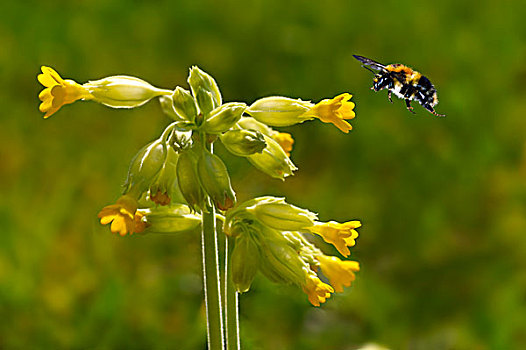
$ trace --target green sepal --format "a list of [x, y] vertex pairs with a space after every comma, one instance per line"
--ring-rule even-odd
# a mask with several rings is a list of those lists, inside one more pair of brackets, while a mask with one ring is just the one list
[[233, 207], [235, 205], [236, 199], [235, 194], [231, 186], [230, 178], [226, 167], [220, 158], [207, 150], [203, 150], [197, 164], [199, 181], [206, 192], [209, 196], [216, 207], [221, 210], [226, 210]]
[[188, 150], [180, 153], [177, 163], [177, 180], [181, 193], [192, 210], [200, 212], [203, 207], [204, 209], [204, 200], [205, 196], [198, 179], [197, 172], [197, 157], [192, 151]]

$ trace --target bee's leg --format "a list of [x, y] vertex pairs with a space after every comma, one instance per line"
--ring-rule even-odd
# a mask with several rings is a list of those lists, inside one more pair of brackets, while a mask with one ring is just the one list
[[388, 92], [388, 98], [391, 103], [393, 103], [391, 96], [392, 94], [390, 90]]
[[417, 114], [414, 111], [412, 106], [411, 105], [411, 100], [407, 99], [405, 100], [407, 109], [414, 114]]
[[429, 112], [438, 117], [445, 117], [445, 114], [438, 114], [431, 105], [423, 105]]

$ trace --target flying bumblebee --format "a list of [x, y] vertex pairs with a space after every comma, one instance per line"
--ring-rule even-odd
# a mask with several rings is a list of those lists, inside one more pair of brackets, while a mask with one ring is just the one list
[[[411, 101], [415, 100], [431, 113], [436, 116], [446, 116], [442, 114], [438, 114], [433, 108], [438, 102], [437, 93], [435, 88], [428, 78], [427, 78], [420, 73], [402, 64], [396, 64], [384, 65], [380, 63], [362, 56], [353, 55], [357, 60], [361, 62], [363, 67], [369, 70], [375, 74], [372, 90], [377, 91], [384, 89], [388, 89], [388, 99], [392, 104], [391, 94], [393, 93], [398, 97], [404, 99], [408, 110], [414, 113]], [[372, 69], [379, 71], [375, 73]]]

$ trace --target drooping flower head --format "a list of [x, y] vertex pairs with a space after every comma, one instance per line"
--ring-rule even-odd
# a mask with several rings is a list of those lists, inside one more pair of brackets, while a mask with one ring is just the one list
[[38, 81], [45, 87], [39, 95], [39, 98], [42, 102], [39, 107], [39, 111], [46, 113], [44, 118], [47, 118], [59, 110], [63, 105], [70, 104], [80, 99], [92, 99], [93, 97], [88, 90], [73, 80], [64, 80], [56, 71], [49, 67], [43, 66], [41, 67], [42, 73], [38, 75]]
[[332, 123], [344, 133], [347, 133], [353, 128], [346, 120], [355, 118], [355, 114], [354, 110], [355, 104], [349, 101], [352, 96], [348, 93], [343, 93], [331, 99], [325, 99], [319, 102], [303, 115], [314, 117], [326, 123]]
[[[358, 235], [355, 229], [361, 225], [359, 221], [352, 221], [345, 223], [339, 223], [332, 221], [326, 223], [317, 221], [317, 215], [309, 210], [300, 208], [288, 203], [282, 198], [267, 196], [252, 199], [240, 204], [235, 208], [227, 212], [223, 229], [237, 247], [232, 255], [233, 277], [239, 292], [246, 292], [249, 288], [257, 269], [273, 282], [294, 284], [302, 288], [312, 305], [319, 306], [327, 300], [335, 291], [340, 292], [355, 279], [355, 272], [360, 269], [357, 261], [343, 261], [336, 257], [326, 255], [301, 233], [308, 232], [320, 235], [329, 243], [335, 245], [342, 255], [350, 255], [349, 247], [353, 246]], [[318, 275], [320, 268], [330, 284], [323, 282]]]

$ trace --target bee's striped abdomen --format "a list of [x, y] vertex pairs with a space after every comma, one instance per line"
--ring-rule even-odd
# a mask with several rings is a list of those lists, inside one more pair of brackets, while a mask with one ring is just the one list
[[432, 83], [424, 76], [422, 74], [416, 83], [415, 87], [417, 92], [415, 96], [415, 100], [421, 104], [426, 105], [435, 106], [438, 102], [436, 90]]

